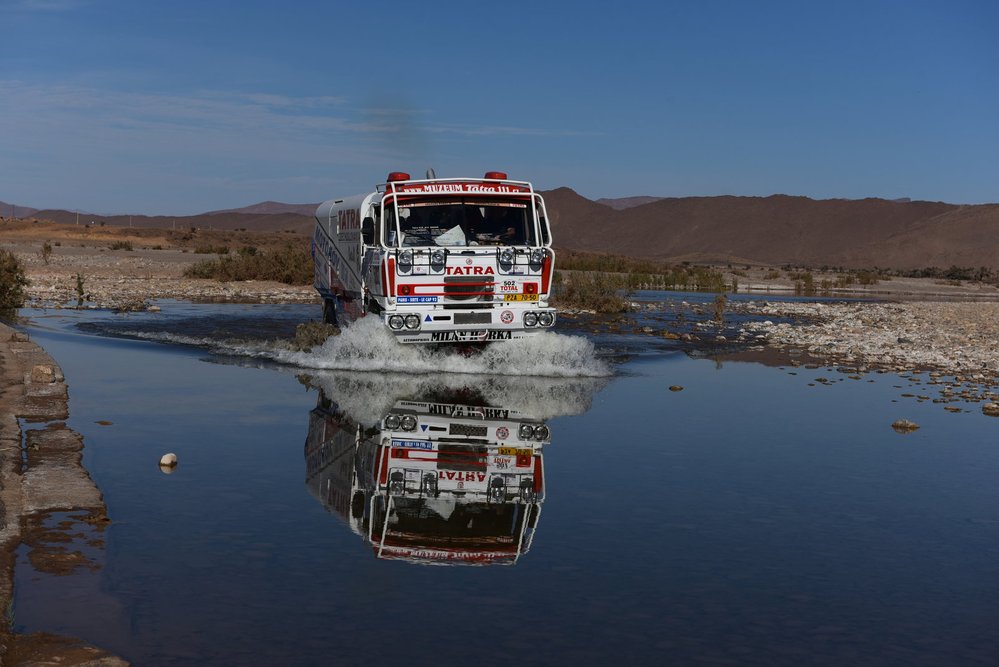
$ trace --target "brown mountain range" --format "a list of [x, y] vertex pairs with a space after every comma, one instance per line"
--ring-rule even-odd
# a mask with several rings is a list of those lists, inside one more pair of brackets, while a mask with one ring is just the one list
[[[743, 197], [735, 196], [666, 198], [640, 197], [592, 201], [566, 187], [544, 192], [557, 248], [608, 253], [673, 261], [753, 263], [783, 265], [910, 269], [957, 266], [999, 268], [999, 204], [960, 205], [938, 202], [873, 199], [853, 200], [817, 200], [796, 196]], [[127, 226], [184, 229], [192, 227], [224, 230], [283, 231], [312, 234], [314, 204], [284, 204], [280, 202], [263, 202], [248, 207], [189, 216], [96, 216], [79, 213], [79, 221]], [[58, 210], [37, 210], [33, 216], [71, 225], [77, 221], [77, 213]]]
[[742, 197], [733, 196], [665, 198], [620, 210], [585, 198], [566, 187], [544, 193], [557, 246], [572, 249], [678, 261], [730, 261], [811, 266], [875, 267], [905, 269], [958, 266], [999, 268], [999, 204], [963, 205], [921, 201], [857, 200], [816, 200], [796, 196]]
[[234, 209], [227, 209], [207, 212], [208, 215], [213, 215], [235, 213], [264, 214], [270, 214], [293, 213], [311, 217], [315, 212], [320, 203], [291, 204], [273, 201], [266, 201], [248, 206]]

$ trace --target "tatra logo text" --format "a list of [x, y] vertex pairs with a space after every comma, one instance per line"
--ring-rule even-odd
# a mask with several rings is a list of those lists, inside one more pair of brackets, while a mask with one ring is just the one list
[[488, 266], [484, 267], [480, 266], [468, 266], [464, 267], [458, 266], [449, 266], [445, 268], [448, 275], [494, 275], [495, 273], [492, 267]]
[[337, 221], [339, 230], [359, 229], [359, 220], [358, 211], [355, 209], [338, 210], [337, 217]]

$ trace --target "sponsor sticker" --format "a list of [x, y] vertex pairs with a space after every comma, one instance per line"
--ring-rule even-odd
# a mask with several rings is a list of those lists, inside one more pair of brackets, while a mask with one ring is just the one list
[[433, 446], [432, 441], [414, 440], [409, 440], [395, 439], [393, 438], [391, 442], [392, 446], [397, 447], [426, 450], [432, 450]]
[[506, 440], [509, 436], [509, 428], [502, 426], [496, 429], [496, 433], [497, 439], [502, 440]]
[[498, 450], [499, 455], [504, 456], [533, 456], [533, 450], [526, 448], [504, 447], [499, 447]]
[[[503, 310], [500, 315], [500, 321], [504, 324], [511, 324], [514, 319], [514, 315], [512, 311], [508, 310]], [[506, 297], [509, 299], [510, 294]]]
[[437, 296], [400, 296], [396, 298], [398, 303], [435, 303], [439, 300]]
[[430, 336], [430, 342], [474, 342], [504, 340], [508, 340], [512, 339], [512, 331], [499, 331], [495, 330], [485, 331], [479, 330], [477, 331], [446, 331], [432, 332]]

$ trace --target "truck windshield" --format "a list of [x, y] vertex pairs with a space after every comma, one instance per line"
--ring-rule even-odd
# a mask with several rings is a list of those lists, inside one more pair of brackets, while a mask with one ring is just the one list
[[[444, 504], [448, 510], [442, 514], [440, 506], [423, 498], [394, 497], [392, 514], [388, 518], [388, 535], [394, 544], [410, 544], [422, 546], [508, 544], [518, 539], [528, 508], [520, 503], [493, 504], [482, 502]], [[374, 518], [376, 525], [382, 526], [386, 518], [384, 514], [385, 505], [379, 502]]]
[[[535, 245], [533, 217], [527, 202], [440, 201], [407, 201], [399, 203], [399, 233], [402, 246]], [[388, 215], [386, 229], [391, 230], [395, 228], [391, 210], [395, 207], [386, 207]], [[393, 235], [390, 230], [388, 244], [396, 245]]]

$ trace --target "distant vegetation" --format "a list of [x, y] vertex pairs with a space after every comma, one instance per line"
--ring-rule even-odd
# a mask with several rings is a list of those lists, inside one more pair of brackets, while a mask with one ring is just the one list
[[131, 241], [116, 241], [109, 245], [109, 250], [120, 250], [133, 251], [133, 245]]
[[628, 308], [627, 293], [636, 289], [705, 291], [720, 292], [737, 289], [737, 284], [727, 285], [722, 273], [711, 268], [686, 264], [672, 265], [659, 261], [635, 259], [617, 255], [562, 250], [557, 252], [556, 264], [559, 269], [556, 273], [554, 303], [559, 306], [585, 309], [603, 313], [623, 312]]
[[14, 253], [6, 249], [0, 249], [0, 318], [7, 319], [12, 319], [17, 309], [24, 305], [26, 294], [25, 289], [28, 284], [22, 264]]
[[628, 301], [620, 294], [626, 285], [624, 280], [618, 275], [594, 272], [579, 271], [568, 274], [556, 271], [552, 303], [558, 307], [590, 310], [600, 313], [618, 313], [628, 311]]
[[200, 245], [195, 247], [194, 252], [196, 254], [209, 254], [228, 255], [230, 251], [229, 245]]
[[254, 247], [250, 246], [239, 250], [237, 255], [226, 255], [196, 263], [185, 270], [184, 275], [191, 278], [210, 278], [222, 281], [270, 280], [292, 285], [304, 285], [311, 284], [313, 280], [313, 261], [309, 251], [305, 244], [287, 244], [283, 247], [268, 251], [259, 251]]
[[[963, 281], [994, 285], [999, 286], [999, 269], [992, 269], [988, 267], [959, 267], [953, 264], [950, 268], [928, 267], [913, 269], [895, 269], [876, 267], [865, 269], [847, 269], [843, 267], [821, 266], [818, 270], [823, 273], [839, 273], [835, 280], [824, 278], [812, 286], [819, 293], [834, 289], [839, 289], [857, 285], [865, 286], [876, 285], [882, 281], [891, 281], [893, 277], [925, 279], [937, 279], [940, 283], [959, 284]], [[811, 274], [809, 270], [786, 265], [781, 268], [786, 272], [787, 278], [795, 282], [796, 291], [808, 295], [808, 278]], [[779, 278], [781, 274], [775, 270], [765, 274], [767, 279]]]
[[908, 271], [894, 271], [893, 274], [902, 277], [925, 278], [934, 278], [944, 280], [959, 280], [987, 283], [999, 285], [999, 269], [992, 269], [983, 266], [978, 268], [970, 267], [965, 268], [952, 265], [949, 269], [931, 267]]

